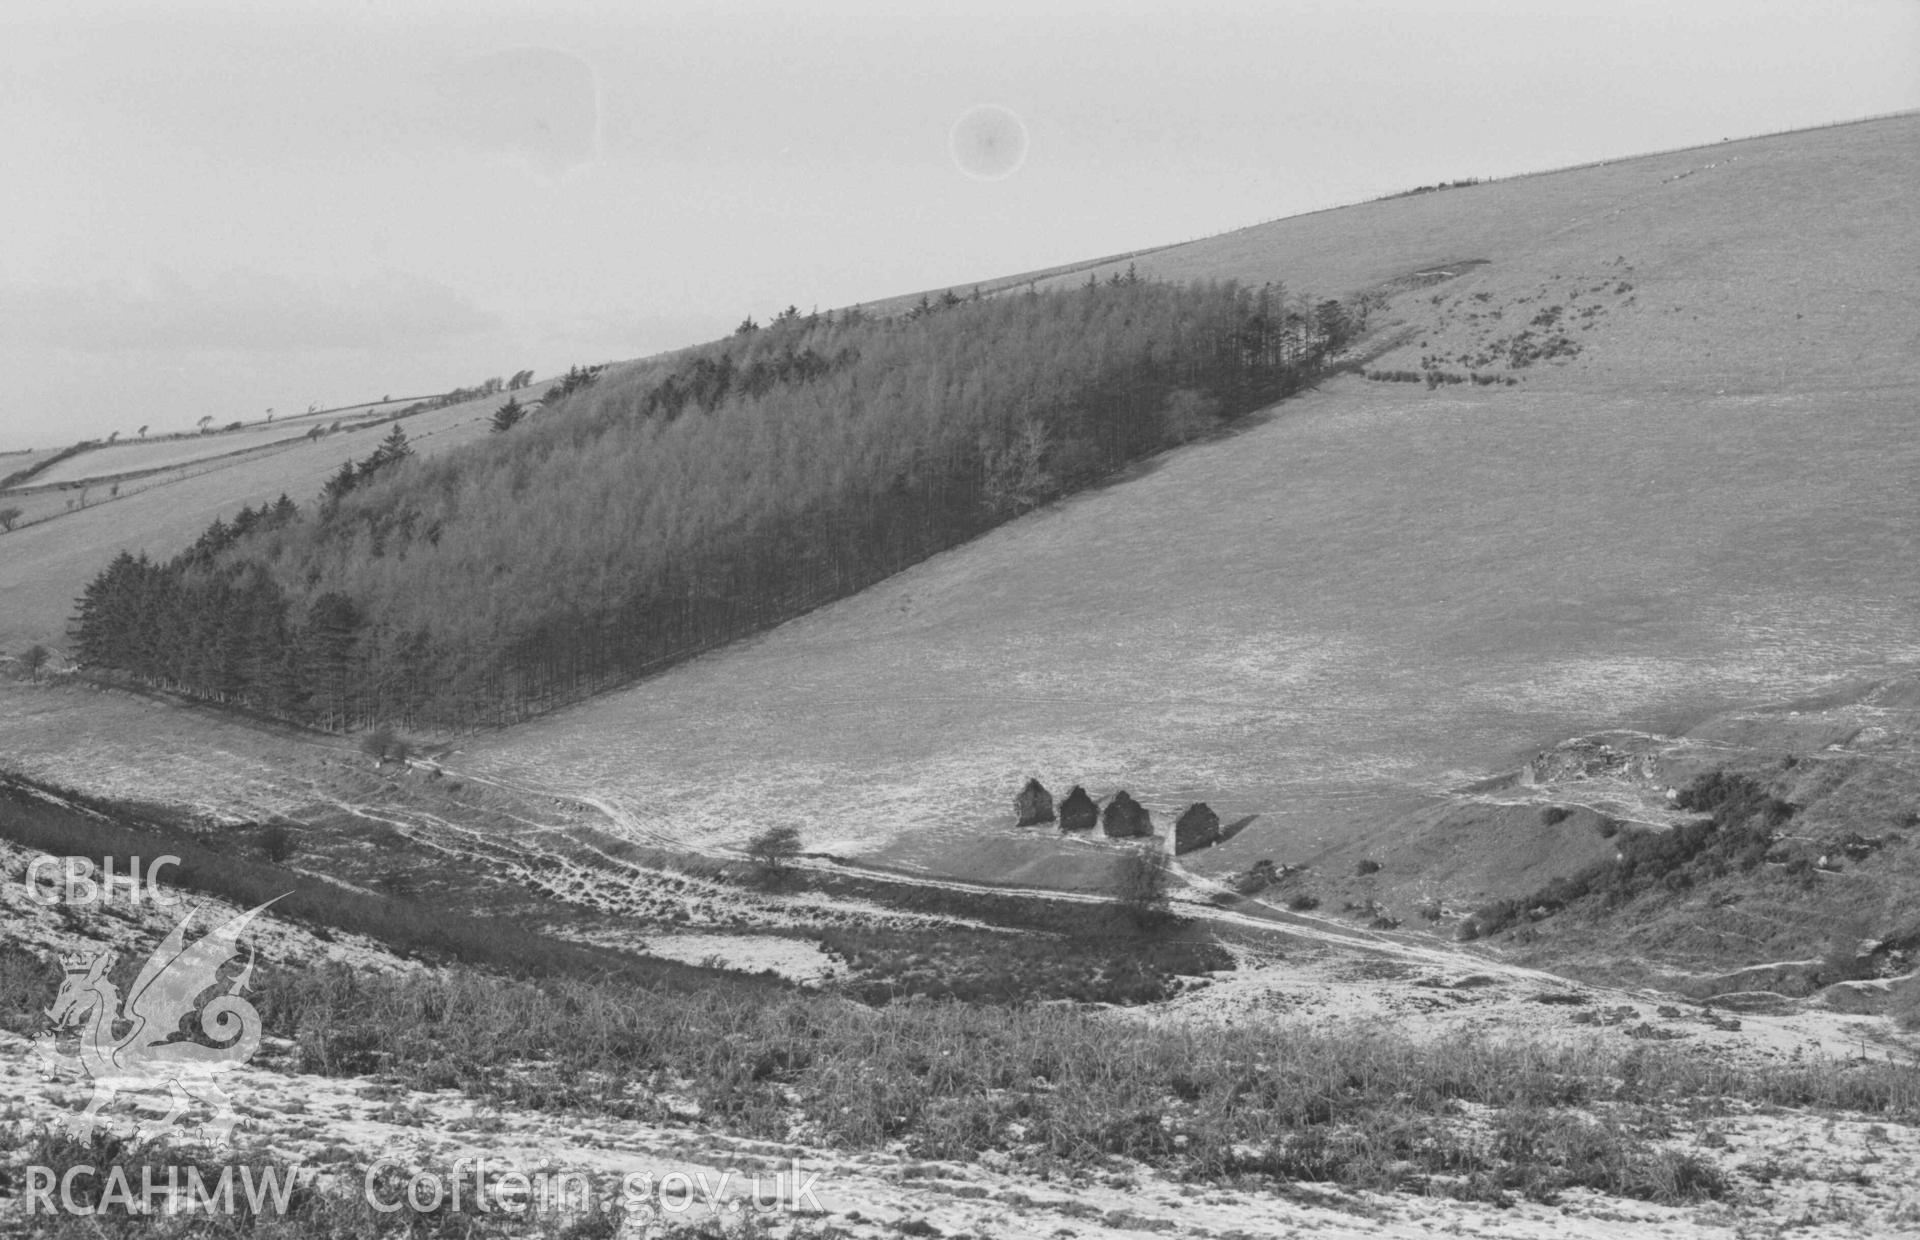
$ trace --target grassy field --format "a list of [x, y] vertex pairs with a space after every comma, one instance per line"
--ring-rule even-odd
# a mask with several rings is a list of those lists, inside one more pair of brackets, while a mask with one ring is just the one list
[[[243, 506], [270, 503], [284, 492], [304, 506], [313, 502], [325, 480], [347, 459], [366, 457], [391, 424], [365, 429], [345, 412], [279, 420], [237, 432], [98, 448], [53, 465], [20, 494], [0, 496], [0, 507], [18, 506], [25, 514], [21, 528], [0, 536], [0, 650], [10, 651], [34, 640], [64, 649], [67, 616], [85, 584], [121, 549], [167, 558], [192, 542], [217, 517], [230, 517]], [[417, 452], [429, 456], [488, 434], [489, 415], [507, 398], [498, 395], [414, 415], [401, 422]], [[116, 495], [105, 481], [89, 486], [86, 480], [144, 468], [162, 471], [121, 482]], [[346, 417], [342, 430], [311, 442], [303, 436], [315, 425], [327, 426]], [[30, 457], [0, 456], [0, 469], [24, 468]]]
[[117, 440], [91, 440], [88, 446], [68, 445], [0, 455], [7, 476], [59, 454], [62, 459], [46, 465], [18, 486], [69, 485], [136, 472], [167, 468], [215, 458], [304, 435], [317, 426], [324, 429], [337, 423], [352, 424], [398, 412], [413, 402], [413, 398], [338, 407], [323, 411], [210, 426], [206, 432], [166, 429], [143, 437], [130, 427], [122, 430]]
[[1865, 395], [1767, 402], [1538, 393], [1523, 389], [1441, 395], [1346, 379], [1232, 438], [1172, 455], [1140, 478], [1038, 514], [844, 603], [632, 690], [467, 746], [484, 770], [598, 796], [622, 809], [637, 831], [719, 842], [776, 821], [803, 823], [814, 846], [965, 867], [987, 831], [1008, 854], [1054, 832], [1011, 829], [1010, 799], [1026, 775], [1104, 795], [1124, 784], [1166, 825], [1191, 799], [1257, 822], [1215, 855], [1226, 866], [1269, 855], [1301, 860], [1529, 747], [1600, 726], [1665, 727], [1733, 702], [1803, 691], [1837, 676], [1917, 657], [1906, 482], [1918, 464], [1902, 403]]
[[[278, 445], [283, 447], [307, 435], [312, 426], [295, 426], [275, 422], [221, 434], [152, 441], [134, 441], [104, 445], [69, 458], [35, 475], [31, 482], [36, 485], [72, 484], [114, 475], [180, 467], [214, 460], [226, 455]], [[348, 425], [365, 419], [347, 419]]]
[[[1319, 294], [1340, 295], [1475, 258], [1490, 261], [1452, 292], [1532, 293], [1556, 276], [1596, 272], [1616, 257], [1635, 265], [1640, 302], [1651, 311], [1632, 331], [1610, 331], [1607, 347], [1553, 381], [1576, 391], [1643, 382], [1656, 391], [1811, 392], [1883, 388], [1920, 380], [1912, 284], [1891, 275], [1920, 267], [1920, 241], [1904, 205], [1920, 159], [1920, 116], [1910, 115], [1828, 129], [1778, 135], [1284, 218], [1132, 259], [1145, 278], [1273, 280]], [[1093, 269], [1100, 280], [1127, 264]], [[1084, 283], [1086, 271], [1057, 278]]]

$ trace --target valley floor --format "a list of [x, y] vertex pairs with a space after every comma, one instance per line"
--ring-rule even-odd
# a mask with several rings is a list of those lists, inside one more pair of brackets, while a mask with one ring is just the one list
[[[1889, 1236], [1920, 1231], [1920, 1127], [1862, 1114], [1734, 1101], [1622, 1109], [1648, 1147], [1700, 1159], [1727, 1177], [1722, 1199], [1675, 1206], [1570, 1188], [1544, 1202], [1504, 1193], [1501, 1204], [1343, 1188], [1329, 1183], [1202, 1182], [1112, 1156], [1069, 1165], [988, 1149], [969, 1162], [912, 1158], [906, 1142], [855, 1152], [817, 1143], [798, 1121], [787, 1141], [742, 1138], [704, 1116], [697, 1101], [662, 1096], [670, 1122], [647, 1122], [575, 1108], [544, 1112], [498, 1107], [451, 1089], [423, 1090], [387, 1073], [327, 1077], [303, 1070], [299, 1046], [275, 1038], [227, 1080], [244, 1116], [233, 1158], [291, 1164], [323, 1189], [359, 1200], [372, 1167], [457, 1178], [460, 1160], [484, 1160], [497, 1190], [506, 1174], [584, 1173], [604, 1203], [628, 1175], [685, 1176], [694, 1204], [659, 1217], [672, 1226], [741, 1225], [751, 1193], [779, 1182], [812, 1190], [757, 1221], [766, 1236], [1012, 1236], [1385, 1237]], [[1441, 1047], [1483, 1041], [1592, 1046], [1598, 1054], [1643, 1047], [1723, 1064], [1788, 1067], [1870, 1058], [1912, 1062], [1914, 1050], [1881, 1017], [1844, 1014], [1808, 1002], [1789, 1012], [1739, 1015], [1665, 995], [1590, 987], [1453, 948], [1359, 939], [1341, 927], [1281, 926], [1239, 916], [1232, 923], [1262, 943], [1237, 947], [1238, 967], [1198, 980], [1168, 1004], [1106, 1011], [1119, 1039], [1130, 1025], [1298, 1028], [1304, 1035], [1413, 1038]], [[55, 909], [23, 900], [24, 850], [0, 845], [6, 880], [0, 914], [5, 943], [48, 958], [112, 945], [135, 958], [171, 925], [178, 903], [132, 911]], [[9, 1183], [22, 1184], [32, 1133], [87, 1097], [86, 1083], [38, 1043], [0, 1032], [0, 1119], [13, 1133]], [[260, 946], [270, 959], [342, 962], [363, 973], [419, 969], [369, 943], [277, 925]], [[0, 1198], [0, 1230], [29, 1228], [23, 1197]], [[1494, 1117], [1473, 1103], [1458, 1104], [1452, 1121], [1465, 1130], [1485, 1127]], [[232, 907], [195, 896], [209, 925]], [[383, 1202], [399, 1199], [394, 1182], [380, 1181]], [[583, 1222], [565, 1214], [543, 1219], [548, 1226]]]

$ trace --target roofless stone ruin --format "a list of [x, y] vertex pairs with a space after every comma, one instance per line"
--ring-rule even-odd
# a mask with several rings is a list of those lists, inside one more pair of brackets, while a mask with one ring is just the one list
[[1056, 817], [1053, 795], [1035, 778], [1031, 778], [1016, 798], [1016, 810], [1019, 826], [1027, 826], [1054, 821]]
[[1075, 785], [1059, 807], [1059, 820], [1062, 831], [1081, 831], [1090, 830], [1098, 823], [1099, 811], [1094, 801], [1081, 786]]
[[1146, 836], [1151, 833], [1151, 820], [1148, 811], [1130, 796], [1125, 790], [1121, 790], [1107, 806], [1102, 817], [1102, 826], [1106, 835], [1113, 838], [1128, 838]]
[[1175, 854], [1179, 855], [1211, 846], [1220, 839], [1220, 819], [1205, 803], [1194, 803], [1180, 816], [1175, 825]]

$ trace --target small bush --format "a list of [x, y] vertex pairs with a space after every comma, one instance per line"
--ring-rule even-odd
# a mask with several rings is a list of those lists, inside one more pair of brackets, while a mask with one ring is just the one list
[[1356, 865], [1356, 875], [1363, 877], [1371, 875], [1381, 870], [1382, 866], [1379, 862], [1371, 859], [1363, 859]]
[[0, 944], [0, 1027], [25, 1036], [37, 1034], [47, 1023], [46, 1013], [61, 982], [60, 970], [39, 958], [37, 954], [10, 943]]
[[1116, 902], [1137, 927], [1144, 929], [1160, 929], [1170, 925], [1173, 919], [1169, 895], [1172, 875], [1166, 854], [1153, 847], [1133, 847], [1125, 850], [1115, 864], [1112, 881], [1112, 894]]
[[389, 824], [375, 824], [364, 831], [363, 836], [373, 847], [387, 851], [405, 851], [410, 845], [410, 841], [406, 835]]
[[1310, 894], [1303, 893], [1293, 896], [1288, 902], [1288, 908], [1294, 911], [1301, 912], [1311, 911], [1320, 907], [1321, 903], [1319, 898]]
[[1567, 807], [1556, 805], [1544, 807], [1540, 812], [1540, 821], [1545, 825], [1552, 826], [1564, 821], [1572, 815], [1572, 811]]
[[1823, 955], [1820, 978], [1822, 984], [1861, 979], [1871, 973], [1871, 959], [1859, 956], [1860, 944], [1871, 936], [1872, 923], [1864, 916], [1855, 915], [1841, 919], [1833, 928]]
[[258, 841], [262, 855], [275, 864], [283, 864], [292, 858], [298, 850], [298, 838], [296, 833], [283, 824], [271, 824], [261, 832]]
[[396, 738], [392, 727], [381, 725], [366, 732], [359, 741], [360, 751], [381, 765], [387, 760], [390, 748], [395, 742]]
[[1909, 1031], [1920, 1030], [1920, 976], [1911, 976], [1894, 989], [1890, 1014], [1900, 1027]]
[[801, 851], [801, 837], [798, 828], [791, 825], [780, 825], [768, 829], [748, 841], [746, 851], [762, 881], [771, 884], [781, 880]]

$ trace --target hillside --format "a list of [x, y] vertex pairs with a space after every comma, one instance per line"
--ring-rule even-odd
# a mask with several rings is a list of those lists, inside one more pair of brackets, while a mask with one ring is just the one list
[[1224, 283], [1184, 286], [1119, 279], [1090, 289], [943, 302], [894, 319], [790, 313], [674, 360], [661, 360], [547, 404], [531, 423], [425, 463], [409, 450], [402, 431], [329, 481], [322, 502], [259, 524], [244, 512], [231, 527], [212, 527], [190, 556], [157, 565], [123, 555], [88, 585], [74, 628], [77, 657], [96, 671], [334, 729], [389, 723], [457, 729], [516, 721], [663, 667], [826, 603], [1167, 447], [1190, 440], [1302, 387], [1361, 326], [1365, 309]]
[[[217, 518], [230, 518], [244, 506], [271, 504], [282, 492], [305, 506], [345, 458], [365, 456], [391, 425], [384, 421], [415, 403], [397, 401], [285, 418], [202, 435], [157, 436], [100, 444], [53, 462], [54, 451], [0, 455], [0, 476], [40, 467], [32, 476], [0, 493], [0, 508], [20, 508], [19, 527], [0, 536], [0, 650], [13, 651], [35, 641], [66, 651], [74, 600], [103, 564], [123, 550], [167, 559], [188, 545]], [[428, 458], [487, 435], [489, 417], [506, 397], [493, 394], [400, 418], [417, 452]]]
[[1920, 117], [1905, 116], [1777, 135], [1385, 200], [1293, 217], [1051, 278], [1066, 283], [1106, 277], [1130, 263], [1147, 278], [1281, 279], [1338, 296], [1479, 258], [1490, 266], [1449, 295], [1491, 292], [1504, 304], [1552, 288], [1554, 280], [1617, 274], [1607, 263], [1620, 258], [1634, 268], [1641, 314], [1610, 322], [1591, 355], [1561, 375], [1569, 390], [1593, 391], [1640, 383], [1657, 392], [1834, 394], [1910, 384], [1920, 377], [1920, 329], [1912, 312], [1916, 293], [1901, 274], [1915, 269], [1920, 250], [1909, 196]]
[[[1285, 219], [1196, 242], [981, 282], [988, 289], [1065, 285], [1133, 268], [1153, 279], [1233, 278], [1249, 284], [1272, 279], [1333, 296], [1379, 287], [1460, 259], [1489, 258], [1510, 277], [1522, 256], [1536, 273], [1536, 295], [1558, 267], [1601, 261], [1610, 236], [1640, 246], [1639, 266], [1655, 283], [1643, 286], [1640, 305], [1660, 304], [1658, 315], [1610, 323], [1605, 356], [1589, 353], [1581, 369], [1585, 379], [1772, 392], [1858, 388], [1859, 368], [1884, 365], [1911, 378], [1914, 335], [1899, 312], [1903, 294], [1885, 278], [1912, 255], [1912, 230], [1890, 226], [1902, 217], [1902, 147], [1911, 117], [1733, 143], [1377, 202]], [[215, 516], [287, 490], [298, 499], [317, 490], [327, 471], [321, 461], [278, 460], [228, 474], [214, 487], [179, 490], [76, 519], [12, 542], [2, 557], [13, 602], [0, 617], [0, 647], [59, 638], [78, 586], [119, 547], [164, 556], [189, 542]], [[28, 519], [75, 496], [49, 491], [27, 499]], [[1772, 203], [1766, 222], [1747, 220], [1749, 204]], [[1845, 189], [1845, 210], [1835, 214], [1820, 205]], [[3, 460], [9, 472], [34, 458], [17, 454]], [[1671, 213], [1691, 221], [1685, 228], [1667, 227]], [[903, 311], [914, 297], [875, 307]], [[87, 470], [106, 469], [97, 452]]]
[[[1499, 377], [1498, 386], [1339, 380], [1219, 439], [1157, 458], [1125, 482], [1054, 505], [776, 632], [554, 718], [472, 742], [474, 759], [499, 775], [595, 795], [627, 830], [707, 845], [739, 838], [748, 822], [789, 815], [811, 823], [820, 846], [924, 864], [1060, 869], [1056, 847], [1016, 834], [975, 853], [1025, 774], [1106, 793], [1124, 782], [1162, 818], [1197, 798], [1255, 824], [1216, 856], [1221, 869], [1277, 852], [1308, 859], [1422, 807], [1431, 796], [1559, 738], [1606, 727], [1672, 729], [1738, 702], [1779, 699], [1849, 674], [1884, 672], [1914, 659], [1911, 399], [1920, 379], [1915, 290], [1892, 279], [1920, 254], [1899, 198], [1915, 172], [1917, 119], [1910, 116], [1404, 197], [1294, 218], [1128, 260], [1156, 279], [1233, 275], [1392, 298], [1373, 328], [1374, 369]], [[91, 512], [8, 536], [6, 566], [23, 578], [7, 614], [50, 617], [77, 555], [51, 538]], [[1578, 347], [1516, 368], [1512, 337], [1527, 331]]]
[[1914, 269], [1920, 238], [1896, 200], [1920, 168], [1920, 119], [1904, 118], [1394, 200], [1301, 218], [1136, 260], [1163, 276], [1294, 270], [1330, 288], [1399, 287], [1379, 336], [1408, 338], [1373, 367], [1407, 367], [1519, 329], [1553, 305], [1598, 311], [1567, 331], [1580, 353], [1512, 371], [1516, 386], [1380, 384], [1348, 376], [1232, 435], [1161, 458], [1125, 483], [1054, 506], [759, 640], [554, 718], [472, 743], [486, 769], [559, 787], [592, 787], [634, 830], [718, 842], [768, 818], [810, 822], [822, 847], [970, 867], [989, 836], [993, 867], [1057, 849], [994, 829], [1024, 776], [1107, 791], [1124, 784], [1162, 816], [1196, 799], [1259, 821], [1218, 854], [1222, 868], [1277, 854], [1309, 859], [1524, 751], [1603, 726], [1672, 731], [1734, 703], [1786, 697], [1851, 674], [1886, 672], [1916, 658], [1912, 416], [1920, 379], [1920, 293], [1892, 273]]
[[[373, 472], [323, 516], [212, 552], [171, 580], [197, 583], [249, 548], [297, 594], [321, 584], [479, 619], [609, 594], [658, 547], [613, 557], [641, 510], [784, 513], [804, 480], [829, 495], [875, 459], [911, 465], [836, 547], [927, 551], [940, 507], [910, 502], [933, 462], [1020, 463], [994, 418], [1064, 416], [1008, 479], [960, 474], [956, 544], [845, 598], [616, 690], [507, 728], [320, 732], [124, 679], [0, 675], [0, 1232], [14, 1224], [26, 1167], [215, 1158], [182, 1134], [158, 1156], [41, 1129], [84, 1102], [76, 1028], [46, 1028], [63, 976], [47, 953], [116, 947], [128, 981], [184, 897], [235, 910], [288, 890], [251, 981], [267, 1039], [234, 1075], [239, 1160], [297, 1168], [311, 1186], [273, 1235], [611, 1235], [611, 1215], [511, 1219], [474, 1203], [377, 1217], [362, 1196], [376, 1158], [458, 1179], [477, 1157], [515, 1168], [700, 1176], [733, 1215], [753, 1172], [821, 1173], [819, 1206], [672, 1233], [811, 1239], [916, 1235], [1740, 1236], [1910, 1234], [1920, 1153], [1920, 574], [1915, 572], [1920, 238], [1904, 193], [1920, 176], [1920, 116], [1399, 197], [1101, 263], [982, 282], [1006, 293], [838, 339], [801, 323], [632, 367], [508, 436], [485, 433], [494, 399], [406, 419], [418, 458]], [[241, 503], [312, 493], [390, 428], [234, 458], [0, 537], [5, 622], [32, 636], [122, 544], [167, 558]], [[1336, 296], [1370, 315], [1345, 367], [1283, 401], [1203, 350], [1170, 359], [1138, 325], [1210, 305], [1228, 356], [1272, 330], [1255, 295], [1183, 283], [1225, 277]], [[19, 880], [32, 853], [182, 857], [159, 907], [41, 906]], [[1014, 825], [1013, 797], [1029, 776], [1112, 803], [1124, 787], [1153, 814], [1146, 841]], [[1176, 814], [1205, 800], [1229, 837], [1165, 863], [1165, 903], [1116, 900], [1117, 879], [1167, 851]], [[806, 372], [746, 411], [700, 395], [768, 364]], [[761, 564], [804, 570], [807, 524], [774, 520]], [[1113, 335], [1138, 352], [1150, 397], [1115, 401]], [[1208, 427], [1170, 379], [1233, 378]], [[403, 522], [427, 479], [446, 502], [444, 540]], [[837, 382], [892, 375], [894, 386], [844, 419]], [[1061, 441], [1087, 451], [1072, 495], [1046, 489]], [[799, 829], [798, 854], [775, 861], [747, 841], [779, 825]], [[973, 384], [944, 363], [995, 340]], [[1044, 389], [1071, 399], [1008, 406], [999, 393]], [[110, 1121], [159, 1115], [158, 1092]]]

